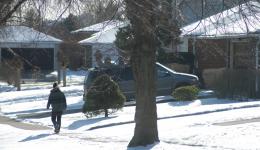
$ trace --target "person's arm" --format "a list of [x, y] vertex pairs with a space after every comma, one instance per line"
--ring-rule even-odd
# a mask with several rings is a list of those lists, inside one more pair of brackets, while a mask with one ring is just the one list
[[49, 109], [51, 102], [50, 96], [49, 96], [47, 105], [47, 109]]
[[67, 108], [67, 104], [65, 95], [63, 93], [65, 104], [65, 110]]

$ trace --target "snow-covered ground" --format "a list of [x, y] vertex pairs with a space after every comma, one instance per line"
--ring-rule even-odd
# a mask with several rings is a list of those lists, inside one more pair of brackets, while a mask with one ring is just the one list
[[[0, 107], [2, 115], [7, 117], [14, 118], [27, 123], [48, 127], [51, 129], [43, 130], [26, 130], [7, 125], [0, 122], [0, 150], [19, 149], [75, 149], [79, 150], [84, 149], [95, 149], [116, 150], [127, 149], [127, 145], [133, 135], [134, 127], [133, 123], [135, 108], [134, 106], [125, 107], [120, 111], [105, 119], [102, 115], [92, 118], [86, 118], [83, 113], [63, 114], [61, 133], [57, 135], [53, 133], [50, 117], [38, 118], [18, 118], [21, 116], [36, 113], [43, 113], [51, 111], [46, 109], [46, 105], [51, 83], [37, 87], [18, 92], [12, 90], [0, 93]], [[251, 150], [260, 149], [260, 117], [260, 101], [242, 102], [231, 100], [224, 100], [212, 98], [206, 99], [199, 99], [192, 102], [170, 102], [157, 104], [158, 122], [158, 126], [160, 141], [159, 143], [145, 147], [130, 148], [128, 149], [146, 150], [151, 149], [155, 150], [190, 149], [220, 150], [225, 149]], [[83, 85], [80, 85], [83, 79], [81, 75], [72, 74], [79, 84], [74, 84], [67, 87], [60, 87], [67, 97], [68, 109], [74, 109], [81, 108], [82, 104]], [[12, 87], [1, 83], [1, 90], [12, 89]], [[162, 100], [170, 97], [157, 97]]]

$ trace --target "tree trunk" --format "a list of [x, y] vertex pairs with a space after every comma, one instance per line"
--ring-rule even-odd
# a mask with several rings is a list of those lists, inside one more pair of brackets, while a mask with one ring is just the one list
[[155, 23], [156, 19], [155, 16], [156, 12], [155, 12], [157, 4], [156, 5], [156, 0], [126, 0], [127, 16], [131, 23], [133, 30], [135, 42], [132, 49], [131, 63], [135, 80], [136, 100], [136, 104], [135, 121], [136, 125], [135, 128], [134, 135], [129, 144], [128, 147], [143, 146], [154, 143], [159, 141], [157, 125], [157, 119], [156, 96], [155, 71], [156, 41], [154, 32], [155, 28]]
[[61, 80], [61, 68], [59, 64], [57, 71], [57, 76], [58, 84], [60, 84]]
[[109, 117], [108, 116], [108, 109], [104, 109], [105, 113], [105, 118]]
[[21, 69], [17, 69], [16, 71], [15, 84], [16, 88], [17, 86], [17, 91], [21, 91], [21, 81], [20, 83], [21, 77]]
[[[140, 57], [136, 58], [135, 62], [132, 63], [134, 72], [136, 79], [136, 85], [135, 83], [136, 91], [136, 104], [135, 121], [136, 125], [135, 127], [134, 136], [130, 142], [128, 146], [131, 147], [142, 145], [144, 146], [159, 141], [158, 135], [157, 124], [157, 114], [155, 88], [155, 53], [152, 52], [148, 55], [140, 55]], [[139, 59], [139, 61], [136, 60], [137, 59]]]
[[63, 87], [66, 87], [66, 67], [62, 67], [63, 79]]

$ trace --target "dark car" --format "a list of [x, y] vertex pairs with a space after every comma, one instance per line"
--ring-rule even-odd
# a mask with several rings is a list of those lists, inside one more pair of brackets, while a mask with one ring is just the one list
[[[99, 76], [103, 74], [108, 74], [113, 80], [117, 82], [121, 90], [124, 94], [128, 100], [134, 99], [134, 93], [135, 91], [134, 86], [134, 82], [132, 70], [130, 66], [124, 66], [126, 67], [122, 67], [100, 68], [94, 68], [89, 70], [88, 73], [85, 78], [84, 85], [84, 96], [85, 96], [93, 81]], [[168, 95], [170, 95], [174, 89], [181, 86], [190, 85], [199, 85], [198, 77], [194, 75], [176, 72], [166, 67], [159, 63], [156, 63], [157, 77], [157, 96]]]

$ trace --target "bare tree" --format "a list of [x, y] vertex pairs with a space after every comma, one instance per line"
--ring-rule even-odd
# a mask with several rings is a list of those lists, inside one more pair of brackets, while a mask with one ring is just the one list
[[15, 55], [12, 59], [4, 61], [2, 65], [1, 66], [4, 71], [1, 75], [5, 81], [7, 81], [8, 84], [14, 84], [14, 85], [17, 89], [17, 91], [20, 91], [21, 89], [21, 72], [23, 68], [23, 62], [21, 58], [17, 55]]
[[17, 12], [21, 5], [25, 3], [28, 0], [4, 0], [0, 2], [0, 25], [5, 25], [8, 21], [11, 17], [12, 18], [14, 13]]
[[24, 21], [22, 21], [22, 24], [28, 27], [30, 27], [36, 29], [40, 29], [40, 28], [42, 24], [42, 19], [39, 13], [35, 10], [31, 8], [32, 9], [28, 9], [30, 10], [26, 11], [24, 18]]
[[89, 1], [85, 1], [84, 10], [92, 14], [94, 18], [94, 22], [92, 23], [97, 23], [113, 19], [121, 19], [122, 15], [122, 13], [120, 9], [122, 6], [120, 1], [122, 0], [117, 1], [113, 0], [87, 0]]

